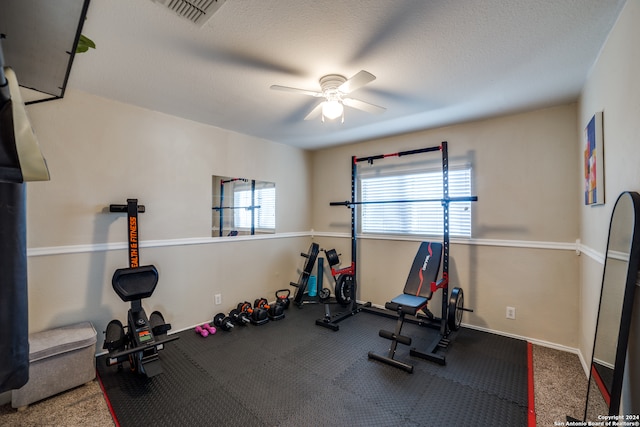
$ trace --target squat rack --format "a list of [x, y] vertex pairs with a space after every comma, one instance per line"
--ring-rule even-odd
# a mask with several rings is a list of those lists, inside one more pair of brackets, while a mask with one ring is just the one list
[[[363, 157], [352, 156], [351, 189], [351, 201], [337, 202], [330, 202], [330, 206], [344, 206], [351, 209], [351, 262], [354, 279], [356, 278], [357, 240], [357, 225], [356, 206], [367, 204], [388, 204], [430, 202], [441, 202], [443, 209], [443, 256], [442, 273], [443, 279], [437, 284], [431, 284], [432, 292], [442, 288], [442, 308], [439, 328], [441, 337], [447, 337], [450, 332], [446, 315], [448, 308], [449, 254], [450, 239], [449, 222], [449, 204], [455, 202], [473, 202], [478, 200], [477, 196], [465, 196], [453, 197], [449, 196], [448, 174], [449, 170], [448, 157], [448, 141], [443, 141], [440, 145], [431, 147]], [[392, 157], [398, 157], [431, 152], [440, 151], [442, 155], [443, 195], [442, 199], [421, 199], [377, 201], [356, 201], [357, 195], [357, 167], [359, 162], [366, 162], [372, 165], [374, 161]], [[362, 310], [372, 313], [390, 316], [382, 310], [373, 308], [369, 302], [362, 306], [354, 305], [354, 309], [350, 312], [332, 321], [336, 323]], [[355, 301], [356, 296], [354, 288], [353, 297]], [[423, 322], [418, 321], [421, 325]]]

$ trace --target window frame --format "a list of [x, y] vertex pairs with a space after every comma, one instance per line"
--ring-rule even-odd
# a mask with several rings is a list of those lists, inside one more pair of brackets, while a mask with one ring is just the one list
[[[422, 195], [418, 193], [389, 195], [380, 194], [379, 200], [404, 200], [443, 199], [443, 167], [433, 162], [426, 161], [406, 164], [387, 165], [386, 167], [377, 167], [373, 165], [368, 169], [365, 164], [357, 172], [356, 190], [357, 198], [360, 202], [357, 207], [357, 233], [362, 236], [382, 236], [387, 235], [409, 237], [444, 237], [444, 209], [441, 201], [427, 202], [387, 203], [366, 204], [373, 199], [366, 197], [368, 181], [397, 177], [401, 177], [406, 182], [398, 184], [405, 187], [410, 177], [418, 177], [422, 175], [432, 175], [427, 179], [439, 183], [430, 188], [430, 193]], [[473, 235], [473, 203], [469, 201], [449, 202], [449, 235], [454, 238], [461, 239], [471, 239]], [[449, 197], [470, 197], [473, 193], [473, 167], [468, 163], [448, 165], [448, 181]], [[407, 210], [412, 210], [407, 226], [403, 229], [398, 229], [399, 223], [395, 223], [391, 220], [385, 220], [385, 215], [392, 215], [393, 210], [403, 213], [401, 220], [405, 220]], [[368, 227], [367, 211], [372, 212], [381, 212], [378, 222], [393, 223], [392, 227], [387, 227], [383, 225]], [[425, 215], [428, 210], [430, 217], [437, 215], [438, 226], [427, 229], [418, 224], [427, 222], [419, 215]], [[455, 182], [459, 173], [464, 174], [464, 191], [460, 192]], [[461, 221], [459, 215], [466, 215]]]
[[[275, 215], [275, 187], [254, 188], [254, 200], [255, 206], [260, 206], [260, 208], [253, 208], [255, 213], [254, 220], [254, 232], [271, 232], [275, 230], [275, 224], [276, 220]], [[233, 229], [246, 231], [251, 230], [251, 220], [250, 209], [239, 209], [235, 208], [233, 212]], [[236, 186], [233, 190], [233, 194], [234, 206], [251, 206], [251, 195], [252, 191], [251, 187], [245, 188], [245, 186]], [[260, 200], [264, 192], [269, 192], [273, 192], [272, 203], [268, 204]], [[238, 194], [243, 196], [248, 193], [248, 203], [239, 203]], [[273, 207], [272, 211], [273, 215], [269, 215], [267, 207], [271, 205]]]

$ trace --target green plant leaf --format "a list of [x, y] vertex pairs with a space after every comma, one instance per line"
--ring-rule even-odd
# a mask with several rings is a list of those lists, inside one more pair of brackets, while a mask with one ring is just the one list
[[81, 53], [86, 52], [91, 48], [95, 49], [96, 47], [95, 43], [90, 39], [84, 35], [80, 35], [80, 36], [76, 50], [76, 53]]

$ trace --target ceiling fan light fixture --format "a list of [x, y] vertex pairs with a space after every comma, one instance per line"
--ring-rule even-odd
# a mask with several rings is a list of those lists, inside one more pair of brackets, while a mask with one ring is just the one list
[[304, 120], [310, 120], [315, 119], [320, 115], [323, 123], [327, 120], [335, 120], [340, 117], [343, 124], [344, 122], [344, 105], [370, 113], [380, 113], [385, 111], [385, 108], [346, 96], [347, 95], [374, 80], [377, 77], [366, 71], [362, 70], [349, 79], [337, 74], [331, 74], [323, 76], [319, 80], [321, 91], [314, 91], [285, 86], [273, 85], [269, 88], [273, 90], [277, 90], [296, 93], [317, 98], [325, 98], [322, 102], [317, 103], [311, 111], [305, 116]]
[[339, 117], [343, 116], [344, 108], [342, 103], [338, 100], [328, 100], [323, 103], [322, 112], [323, 119], [333, 120]]

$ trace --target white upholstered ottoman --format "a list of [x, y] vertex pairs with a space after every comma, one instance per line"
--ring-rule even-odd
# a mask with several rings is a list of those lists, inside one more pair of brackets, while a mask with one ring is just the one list
[[92, 381], [95, 377], [95, 354], [96, 332], [90, 321], [76, 324], [36, 333], [29, 335], [30, 354], [29, 379], [26, 385], [19, 389], [12, 391], [12, 408], [25, 409], [29, 404]]

